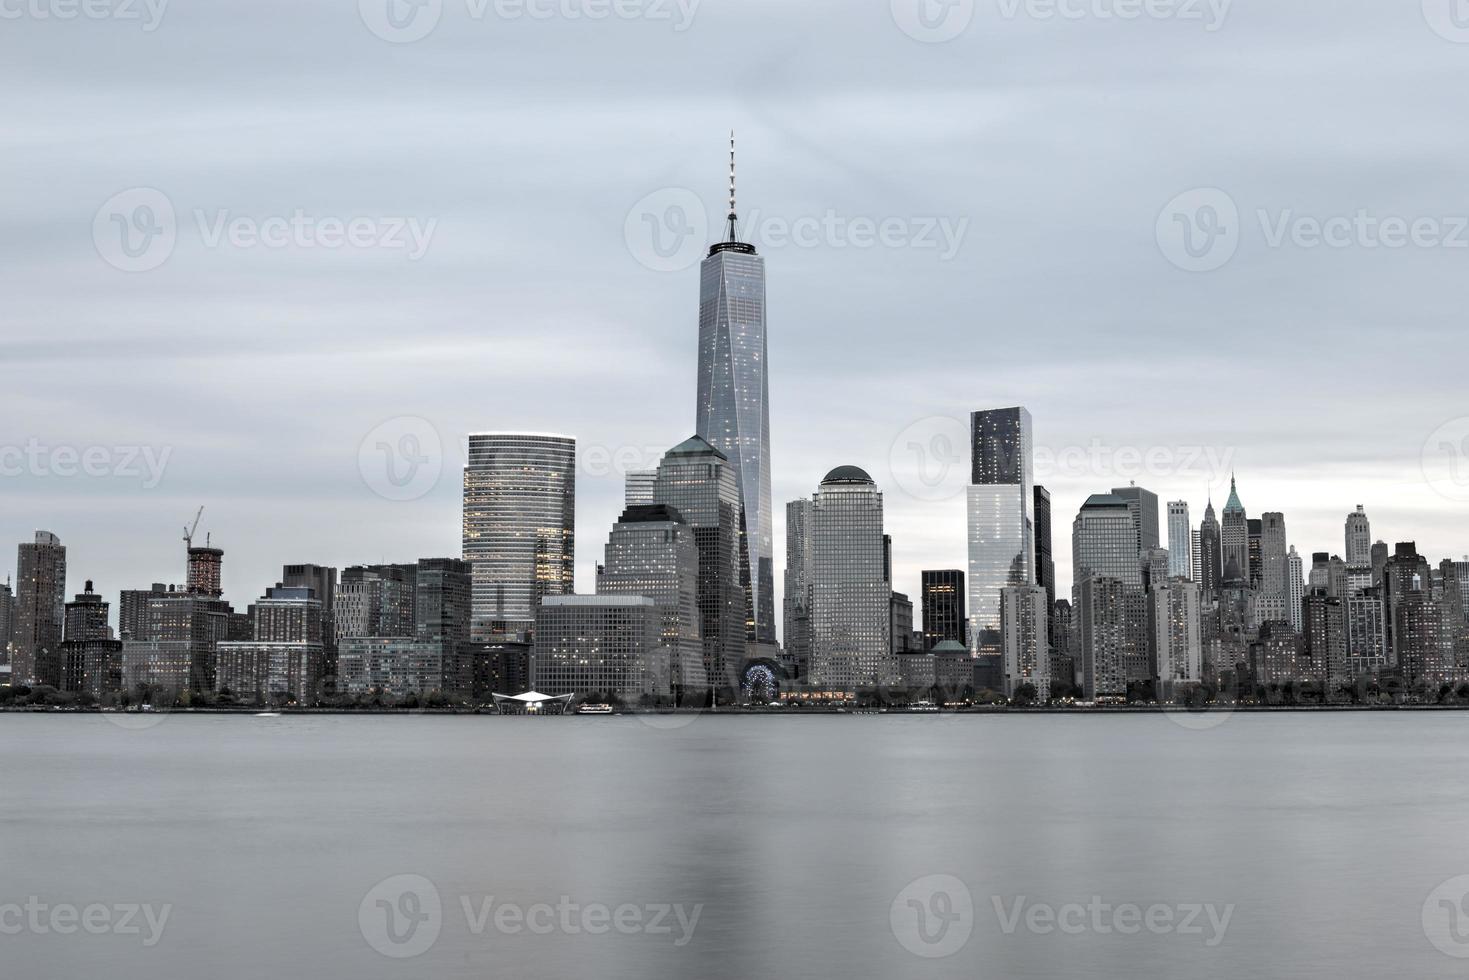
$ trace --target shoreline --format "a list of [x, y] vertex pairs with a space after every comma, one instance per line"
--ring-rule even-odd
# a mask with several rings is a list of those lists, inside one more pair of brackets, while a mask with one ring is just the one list
[[502, 714], [490, 708], [387, 709], [299, 708], [180, 708], [146, 711], [110, 710], [46, 706], [0, 706], [0, 714], [54, 714], [147, 717], [173, 715], [229, 715], [253, 718], [266, 712], [283, 717], [332, 716], [415, 716], [537, 718], [571, 717], [596, 718], [623, 716], [679, 717], [778, 717], [915, 716], [960, 715], [964, 716], [1057, 715], [1092, 716], [1157, 714], [1207, 717], [1234, 714], [1376, 712], [1426, 711], [1449, 712], [1469, 710], [1469, 704], [1342, 705], [1251, 705], [1219, 706], [1204, 710], [1154, 705], [1086, 707], [976, 707], [939, 711], [896, 709], [723, 709], [716, 711], [690, 709], [661, 711], [629, 709], [603, 714], [582, 714], [572, 711], [561, 714]]

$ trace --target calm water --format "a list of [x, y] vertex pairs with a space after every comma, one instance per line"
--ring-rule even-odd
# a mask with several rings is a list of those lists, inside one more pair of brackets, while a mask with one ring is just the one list
[[[1469, 964], [1434, 947], [1469, 953], [1469, 917], [1437, 901], [1462, 899], [1469, 886], [1434, 889], [1469, 870], [1469, 714], [1237, 716], [1213, 731], [1186, 731], [1162, 716], [700, 718], [678, 730], [657, 730], [636, 719], [169, 717], [148, 730], [125, 730], [102, 716], [0, 715], [0, 930], [0, 974], [18, 978], [140, 978], [831, 977], [1464, 977]], [[94, 934], [53, 930], [55, 906], [92, 909]], [[1138, 927], [1127, 904], [1152, 920]]]

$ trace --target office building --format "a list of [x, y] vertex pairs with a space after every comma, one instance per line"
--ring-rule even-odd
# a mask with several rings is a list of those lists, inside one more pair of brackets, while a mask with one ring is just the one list
[[1002, 590], [1001, 623], [1005, 696], [1012, 699], [1025, 684], [1033, 687], [1038, 701], [1045, 704], [1051, 698], [1051, 663], [1050, 659], [1048, 601], [1045, 589], [1040, 585], [1008, 586]]
[[755, 644], [775, 644], [773, 525], [771, 478], [769, 392], [765, 265], [754, 246], [739, 240], [734, 188], [733, 143], [731, 139], [730, 205], [724, 240], [713, 244], [700, 269], [700, 286], [696, 434], [726, 455], [739, 489], [745, 541], [741, 582], [749, 594], [747, 604], [752, 614], [748, 639]]
[[537, 606], [544, 596], [569, 594], [574, 591], [576, 439], [558, 435], [518, 433], [470, 434], [463, 486], [463, 559], [471, 563], [473, 586], [472, 632], [477, 640], [523, 637], [534, 623]]
[[63, 640], [65, 611], [66, 549], [54, 533], [36, 530], [33, 542], [21, 543], [18, 548], [11, 683], [15, 685], [60, 687], [62, 682], [62, 663], [61, 644]]
[[1194, 571], [1194, 530], [1191, 524], [1189, 506], [1186, 501], [1170, 501], [1167, 506], [1168, 546], [1170, 558], [1170, 578], [1189, 578], [1197, 582]]
[[921, 575], [921, 601], [924, 648], [931, 650], [944, 641], [955, 641], [968, 647], [967, 627], [965, 573], [960, 569], [922, 570]]
[[1031, 414], [1023, 407], [974, 412], [971, 418], [971, 484], [967, 490], [969, 642], [973, 653], [998, 658], [1002, 652], [1002, 636], [1000, 631], [1001, 591], [1006, 587], [1035, 583], [1033, 439]]
[[812, 681], [816, 686], [851, 691], [894, 684], [898, 676], [890, 638], [891, 588], [886, 574], [883, 523], [883, 497], [871, 477], [857, 466], [841, 466], [827, 473], [813, 499], [812, 548], [812, 618], [813, 638]]
[[674, 692], [658, 686], [666, 679], [653, 670], [662, 641], [663, 615], [654, 599], [636, 595], [548, 596], [541, 604], [535, 627], [531, 658], [532, 686], [539, 692], [555, 696], [564, 694], [636, 705], [646, 696], [669, 697]]
[[813, 500], [807, 498], [788, 502], [786, 509], [786, 533], [787, 539], [783, 605], [783, 639], [785, 651], [803, 676], [809, 665], [812, 645], [810, 610], [812, 572], [811, 561], [811, 532], [813, 516]]

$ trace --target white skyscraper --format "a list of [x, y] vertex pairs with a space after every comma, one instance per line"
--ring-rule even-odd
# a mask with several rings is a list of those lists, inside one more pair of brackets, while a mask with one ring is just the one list
[[1303, 561], [1295, 546], [1290, 546], [1287, 563], [1288, 571], [1287, 587], [1290, 605], [1289, 612], [1289, 620], [1298, 634], [1304, 629], [1304, 611], [1305, 583]]
[[1189, 506], [1186, 501], [1172, 501], [1167, 504], [1168, 547], [1170, 558], [1170, 577], [1181, 577], [1192, 578], [1194, 574], [1193, 549], [1193, 530], [1191, 525]]

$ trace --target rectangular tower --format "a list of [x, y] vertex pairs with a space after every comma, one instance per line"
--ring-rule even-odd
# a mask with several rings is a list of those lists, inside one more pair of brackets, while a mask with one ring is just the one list
[[999, 656], [1002, 652], [1001, 615], [1001, 591], [1007, 587], [1035, 583], [1034, 491], [1032, 418], [1023, 406], [975, 412], [971, 419], [971, 482], [967, 497], [969, 642], [974, 655]]

